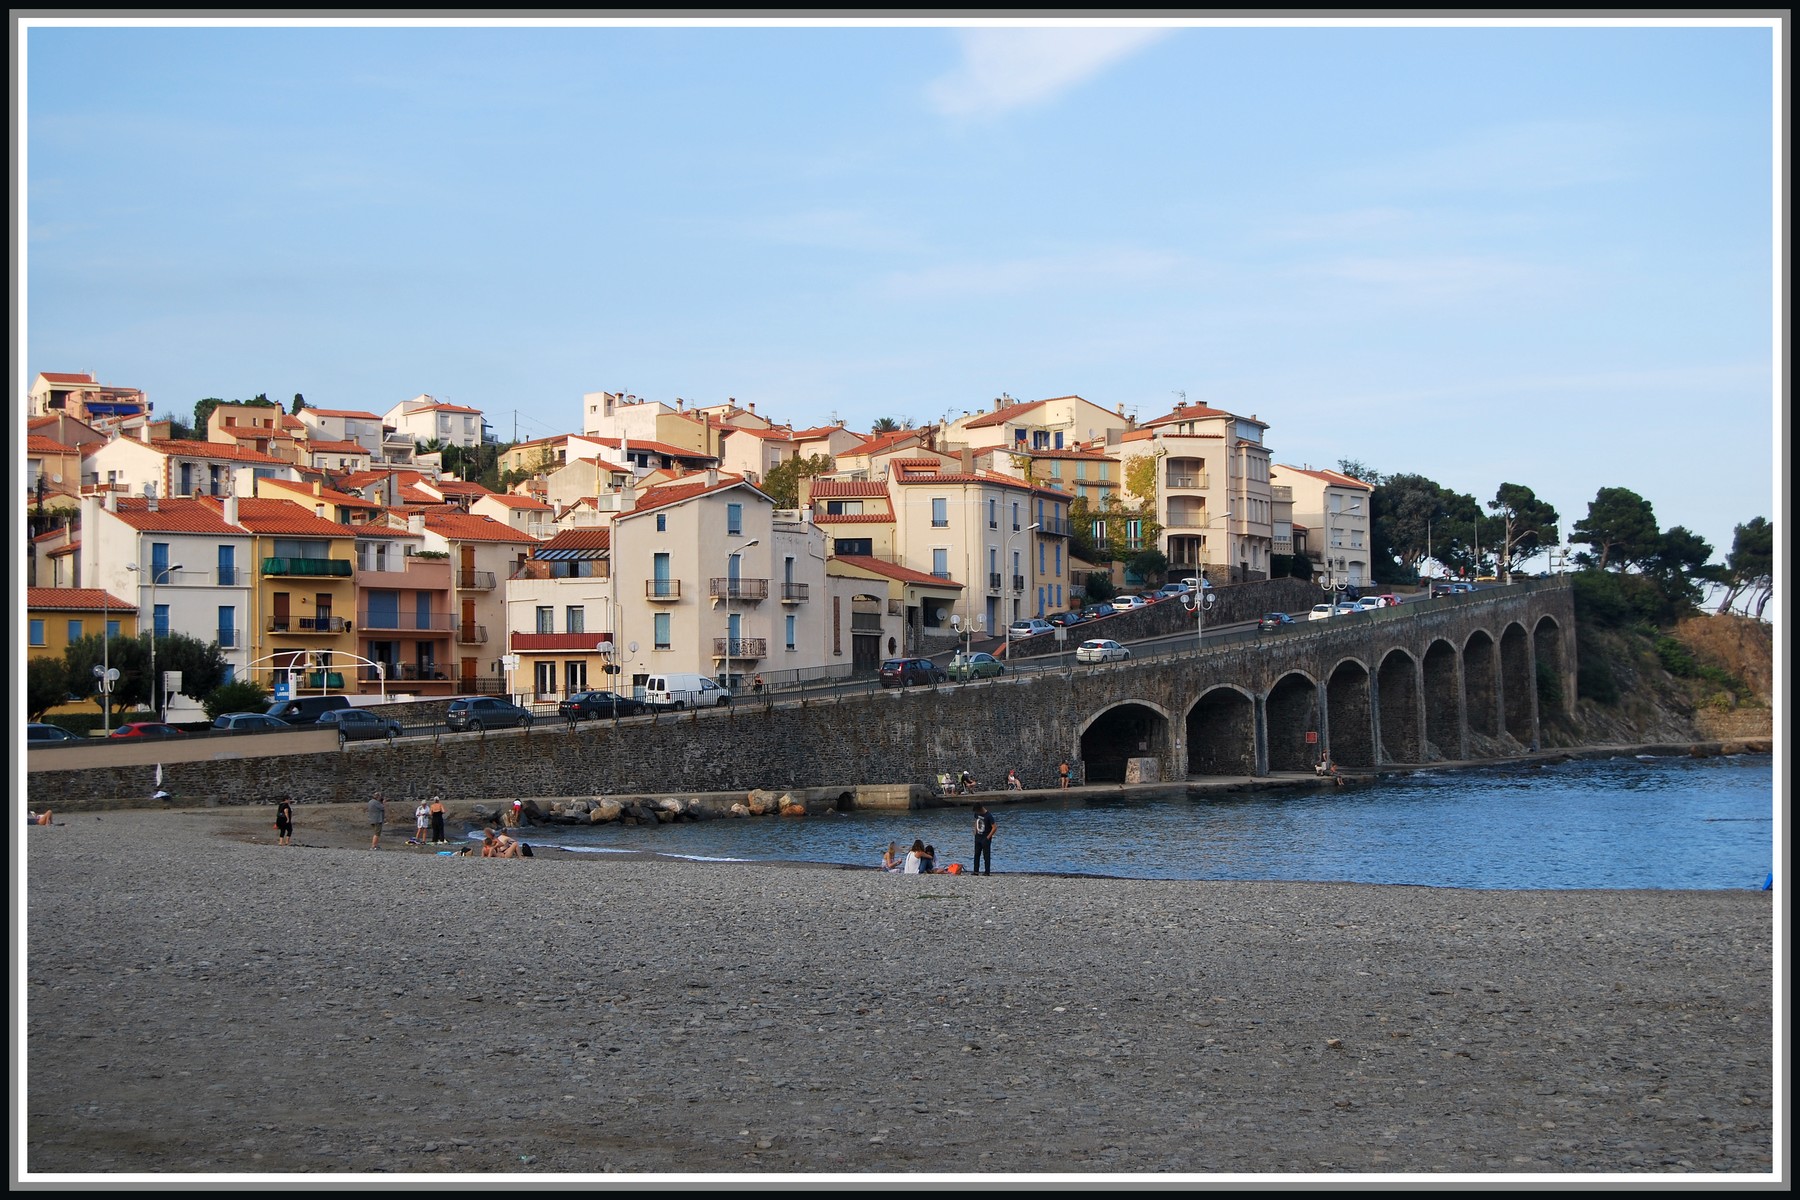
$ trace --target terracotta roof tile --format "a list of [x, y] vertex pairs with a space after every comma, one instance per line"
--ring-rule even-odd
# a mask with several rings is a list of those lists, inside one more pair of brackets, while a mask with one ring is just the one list
[[137, 613], [137, 606], [112, 595], [103, 589], [29, 587], [27, 591], [27, 608], [34, 610], [98, 611], [105, 610], [124, 613]]
[[424, 514], [425, 529], [453, 541], [505, 542], [526, 545], [538, 545], [540, 540], [515, 530], [506, 524], [484, 515], [469, 514], [458, 511], [437, 511]]
[[40, 372], [40, 377], [48, 381], [55, 382], [80, 383], [98, 383], [93, 375], [85, 373]]
[[302, 411], [310, 412], [317, 416], [335, 418], [353, 418], [377, 421], [381, 419], [377, 414], [358, 410], [331, 410], [308, 407]]
[[152, 439], [150, 443], [151, 448], [164, 454], [188, 457], [217, 459], [242, 463], [288, 466], [293, 465], [286, 461], [235, 445], [193, 440]]
[[897, 517], [891, 512], [875, 512], [855, 514], [814, 513], [811, 520], [816, 524], [855, 524], [878, 523], [896, 523]]
[[599, 529], [585, 528], [562, 531], [540, 545], [535, 550], [539, 553], [556, 550], [610, 550], [610, 529]]
[[483, 499], [495, 501], [509, 508], [533, 511], [553, 511], [549, 505], [532, 497], [514, 493], [488, 493]]
[[27, 451], [32, 454], [68, 454], [76, 452], [76, 447], [70, 446], [55, 439], [44, 435], [32, 433], [28, 434]]
[[133, 528], [144, 531], [230, 535], [242, 536], [246, 531], [244, 527], [230, 525], [224, 521], [221, 507], [209, 498], [176, 497], [159, 500], [157, 509], [151, 512], [147, 498], [122, 496], [117, 499], [116, 518]]
[[867, 556], [839, 555], [830, 560], [853, 566], [903, 582], [914, 583], [947, 588], [962, 589], [964, 585], [956, 581], [942, 578], [893, 563]]
[[814, 478], [811, 495], [816, 499], [822, 497], [832, 498], [853, 497], [884, 497], [888, 495], [886, 483], [882, 481], [850, 480], [841, 480], [822, 478]]
[[994, 426], [1016, 420], [1046, 403], [1047, 401], [1018, 403], [967, 421], [963, 428], [977, 428]]
[[[280, 494], [263, 497], [271, 499], [291, 499], [300, 503], [307, 503], [315, 498], [310, 485], [289, 481], [266, 479], [259, 481], [259, 493], [264, 489], [274, 489]], [[379, 509], [383, 505], [358, 495], [327, 487], [321, 487], [318, 499], [335, 505], [363, 509]]]

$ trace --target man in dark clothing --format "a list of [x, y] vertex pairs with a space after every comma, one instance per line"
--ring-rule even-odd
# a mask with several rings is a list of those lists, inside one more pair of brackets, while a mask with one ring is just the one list
[[985, 806], [977, 806], [975, 818], [975, 844], [973, 860], [971, 874], [991, 874], [991, 845], [996, 823]]

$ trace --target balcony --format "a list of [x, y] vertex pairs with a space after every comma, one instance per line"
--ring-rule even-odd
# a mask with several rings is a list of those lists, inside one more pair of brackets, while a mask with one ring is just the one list
[[766, 656], [768, 639], [739, 637], [735, 639], [725, 638], [715, 638], [712, 658], [722, 660], [757, 660]]
[[998, 572], [990, 572], [987, 578], [988, 580], [987, 587], [989, 591], [997, 592], [1001, 590], [1002, 584], [1002, 574]]
[[768, 579], [715, 577], [710, 580], [709, 591], [710, 598], [755, 602], [768, 598]]
[[262, 561], [262, 574], [266, 576], [333, 577], [350, 578], [354, 571], [353, 563], [348, 559], [269, 557]]
[[679, 601], [681, 597], [681, 580], [652, 579], [645, 582], [646, 600], [660, 602], [672, 602]]
[[809, 584], [804, 583], [784, 582], [781, 586], [781, 601], [785, 604], [803, 603], [809, 599]]
[[1026, 584], [1024, 575], [1015, 575], [1011, 576], [1011, 588], [1014, 593], [1024, 593]]
[[488, 634], [484, 625], [472, 623], [461, 623], [457, 626], [456, 639], [459, 644], [466, 645], [476, 645], [485, 644], [488, 640]]
[[456, 588], [467, 590], [493, 590], [496, 586], [496, 573], [489, 571], [467, 570], [458, 570], [456, 578]]
[[1044, 518], [1039, 521], [1039, 532], [1046, 535], [1059, 536], [1069, 536], [1071, 532], [1070, 522], [1065, 518]]
[[220, 566], [217, 571], [217, 586], [228, 587], [237, 586], [239, 579], [239, 573], [235, 567]]
[[1209, 476], [1208, 472], [1180, 471], [1170, 471], [1166, 477], [1166, 486], [1171, 489], [1188, 489], [1203, 490], [1209, 487]]
[[405, 613], [389, 611], [359, 610], [356, 618], [358, 627], [365, 631], [442, 632], [451, 629], [451, 619], [447, 613], [434, 613], [421, 616], [415, 612]]
[[220, 628], [217, 632], [217, 639], [219, 646], [223, 649], [235, 649], [238, 644], [238, 634], [236, 628]]
[[271, 616], [266, 619], [266, 632], [276, 633], [332, 635], [343, 633], [352, 627], [346, 619], [333, 616], [317, 617]]

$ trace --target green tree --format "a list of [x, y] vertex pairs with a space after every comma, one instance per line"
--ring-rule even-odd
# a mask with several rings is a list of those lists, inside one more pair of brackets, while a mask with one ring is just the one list
[[39, 721], [45, 712], [68, 702], [71, 696], [68, 665], [65, 660], [51, 657], [33, 657], [28, 660], [26, 676], [26, 697], [28, 720]]
[[1640, 564], [1640, 572], [1656, 581], [1668, 603], [1677, 609], [1697, 607], [1703, 597], [1701, 582], [1725, 582], [1726, 568], [1707, 566], [1714, 550], [1707, 541], [1684, 527], [1675, 526], [1661, 534], [1657, 549]]
[[1117, 593], [1110, 573], [1101, 571], [1089, 572], [1084, 582], [1084, 595], [1088, 603], [1099, 603], [1111, 600]]
[[195, 403], [193, 431], [198, 438], [206, 437], [211, 414], [218, 407], [227, 403], [256, 407], [279, 408], [269, 401], [265, 395], [261, 394], [249, 400], [228, 401], [215, 397], [205, 398]]
[[290, 415], [297, 415], [303, 408], [307, 407], [303, 397], [300, 393], [295, 393], [290, 410]]
[[1749, 522], [1735, 527], [1732, 547], [1725, 564], [1725, 592], [1718, 608], [1720, 614], [1728, 612], [1743, 598], [1748, 614], [1760, 619], [1772, 597], [1773, 563], [1773, 526], [1767, 519], [1759, 516]]
[[1104, 561], [1102, 549], [1095, 543], [1093, 527], [1095, 513], [1086, 497], [1078, 497], [1070, 501], [1068, 509], [1068, 518], [1070, 534], [1070, 556], [1085, 562], [1097, 562]]
[[1126, 565], [1128, 573], [1145, 582], [1159, 583], [1164, 581], [1168, 566], [1167, 556], [1160, 550], [1150, 546], [1127, 559]]
[[214, 719], [226, 713], [263, 711], [269, 700], [269, 693], [262, 685], [252, 680], [240, 679], [220, 685], [202, 698], [202, 706], [209, 719]]
[[1652, 506], [1647, 500], [1625, 488], [1600, 488], [1590, 505], [1587, 516], [1570, 531], [1570, 544], [1587, 544], [1597, 553], [1590, 558], [1600, 570], [1610, 567], [1621, 571], [1656, 554], [1662, 545]]
[[898, 432], [903, 428], [901, 422], [891, 417], [880, 417], [871, 425], [871, 435], [879, 435]]
[[1530, 559], [1546, 545], [1556, 544], [1559, 515], [1553, 506], [1538, 499], [1528, 486], [1502, 482], [1487, 507], [1503, 522], [1497, 549], [1501, 579], [1510, 580], [1513, 562]]
[[[199, 700], [223, 683], [228, 669], [219, 644], [203, 642], [186, 634], [171, 633], [155, 638], [155, 672], [180, 671], [183, 678], [178, 693]], [[104, 657], [120, 674], [112, 695], [113, 712], [152, 705], [150, 634], [148, 630], [134, 638], [114, 637]], [[97, 705], [103, 702], [91, 669], [103, 662], [103, 643], [99, 633], [76, 639], [64, 653], [66, 695], [91, 696]]]
[[1417, 578], [1420, 566], [1428, 556], [1439, 559], [1438, 550], [1452, 545], [1447, 522], [1453, 496], [1434, 481], [1417, 474], [1386, 475], [1375, 485], [1371, 500], [1371, 556], [1377, 566], [1391, 562], [1403, 567], [1401, 579]]
[[785, 460], [769, 470], [764, 476], [760, 488], [779, 509], [795, 509], [799, 507], [799, 479], [829, 474], [837, 468], [832, 457], [826, 453], [803, 457], [798, 456]]

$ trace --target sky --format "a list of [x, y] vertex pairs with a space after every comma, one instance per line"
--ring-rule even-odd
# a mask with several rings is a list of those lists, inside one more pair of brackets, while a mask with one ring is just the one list
[[1565, 534], [1602, 487], [1627, 487], [1726, 554], [1736, 524], [1777, 513], [1785, 462], [1776, 264], [1778, 44], [1771, 24], [1306, 25], [1262, 24], [809, 24], [313, 25], [26, 25], [23, 64], [21, 398], [37, 371], [82, 371], [147, 392], [159, 415], [190, 421], [196, 400], [255, 396], [380, 413], [421, 393], [480, 409], [503, 441], [579, 431], [585, 391], [708, 405], [734, 399], [796, 426], [939, 418], [1069, 393], [1149, 420], [1185, 399], [1261, 419], [1276, 463], [1422, 474], [1485, 503], [1502, 483], [1525, 484], [1560, 510]]

